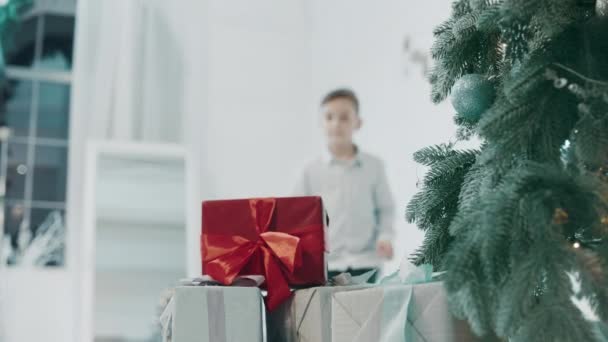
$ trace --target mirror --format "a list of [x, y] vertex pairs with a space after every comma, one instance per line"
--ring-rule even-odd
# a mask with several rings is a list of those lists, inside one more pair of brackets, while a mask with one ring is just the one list
[[91, 335], [96, 342], [123, 341], [157, 341], [160, 332], [158, 323], [160, 294], [187, 274], [187, 186], [186, 157], [181, 148], [140, 144], [103, 143], [92, 146], [88, 173], [92, 206], [87, 215], [91, 223], [89, 240], [92, 244], [93, 266], [90, 317], [92, 328]]

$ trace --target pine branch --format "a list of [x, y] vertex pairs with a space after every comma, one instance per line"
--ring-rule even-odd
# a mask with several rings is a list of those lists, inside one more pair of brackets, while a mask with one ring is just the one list
[[[430, 77], [433, 102], [441, 102], [448, 96], [456, 80], [465, 74], [478, 73], [493, 81], [498, 92], [494, 103], [476, 124], [457, 119], [459, 140], [476, 134], [484, 141], [480, 151], [454, 151], [451, 146], [436, 146], [418, 151], [415, 160], [429, 167], [421, 189], [408, 204], [405, 217], [425, 232], [424, 244], [411, 256], [416, 263], [428, 262], [447, 271], [445, 282], [453, 312], [458, 316], [467, 319], [475, 332], [481, 335], [498, 335], [512, 341], [593, 341], [597, 339], [594, 330], [570, 300], [574, 293], [569, 275], [576, 275], [582, 284], [577, 296], [587, 298], [602, 320], [608, 318], [608, 101], [586, 82], [584, 77], [608, 82], [608, 65], [605, 56], [608, 21], [589, 17], [589, 8], [581, 5], [579, 0], [461, 0], [453, 2], [453, 15], [436, 29], [432, 55], [435, 62]], [[565, 74], [552, 79], [546, 71], [556, 65], [562, 65], [585, 77]], [[595, 241], [592, 247], [586, 241]]]
[[406, 209], [406, 220], [417, 224], [420, 229], [427, 231], [422, 247], [415, 252], [411, 259], [415, 264], [432, 263], [437, 269], [441, 269], [442, 258], [450, 244], [452, 240], [449, 233], [449, 225], [457, 210], [459, 196], [465, 176], [475, 162], [478, 151], [454, 151], [450, 145], [438, 145], [419, 150], [414, 156], [416, 161], [430, 167], [423, 181], [423, 187], [410, 201]]
[[440, 145], [436, 145], [424, 148], [414, 153], [414, 161], [420, 164], [427, 166], [431, 166], [436, 163], [445, 159], [455, 154], [450, 144], [444, 144]]
[[591, 322], [585, 320], [578, 311], [578, 308], [573, 305], [571, 301], [566, 300], [554, 301], [550, 304], [535, 309], [529, 317], [530, 322], [522, 326], [522, 327], [511, 340], [515, 342], [534, 341], [544, 341], [565, 342], [578, 341], [603, 342], [596, 339]]
[[478, 30], [483, 32], [494, 31], [498, 31], [498, 27], [497, 24], [500, 18], [501, 14], [500, 9], [500, 5], [496, 4], [484, 10], [479, 14], [477, 23], [476, 24]]

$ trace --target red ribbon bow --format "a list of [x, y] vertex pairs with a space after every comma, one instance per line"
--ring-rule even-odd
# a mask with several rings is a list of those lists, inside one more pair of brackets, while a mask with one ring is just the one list
[[224, 285], [230, 285], [248, 263], [253, 255], [259, 251], [263, 258], [264, 272], [268, 294], [266, 303], [269, 310], [272, 310], [289, 297], [291, 293], [286, 274], [292, 274], [301, 264], [300, 236], [311, 233], [322, 231], [323, 227], [321, 224], [302, 227], [290, 230], [291, 234], [275, 231], [268, 231], [276, 205], [276, 198], [249, 200], [250, 213], [255, 224], [255, 238], [249, 238], [242, 236], [215, 234], [203, 234], [201, 244], [205, 274], [207, 274]]

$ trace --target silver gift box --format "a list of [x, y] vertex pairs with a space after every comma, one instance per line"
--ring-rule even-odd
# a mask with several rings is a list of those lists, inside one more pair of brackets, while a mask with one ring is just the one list
[[175, 288], [174, 293], [160, 319], [163, 330], [163, 342], [240, 342], [244, 341], [263, 342], [263, 307], [261, 291], [255, 287], [190, 286], [180, 286]]

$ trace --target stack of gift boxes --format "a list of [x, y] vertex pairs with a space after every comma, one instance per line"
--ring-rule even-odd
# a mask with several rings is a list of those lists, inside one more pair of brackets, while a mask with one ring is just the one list
[[388, 341], [476, 341], [467, 324], [452, 317], [447, 306], [447, 298], [441, 282], [432, 281], [429, 273], [416, 268], [412, 274], [397, 273], [378, 284], [368, 284], [363, 280], [344, 275], [332, 283], [327, 280], [326, 244], [327, 219], [320, 197], [294, 197], [214, 201], [203, 202], [201, 244], [202, 278], [188, 280], [175, 288], [161, 318], [164, 341], [179, 342], [201, 341], [220, 342], [253, 341], [347, 342]]

